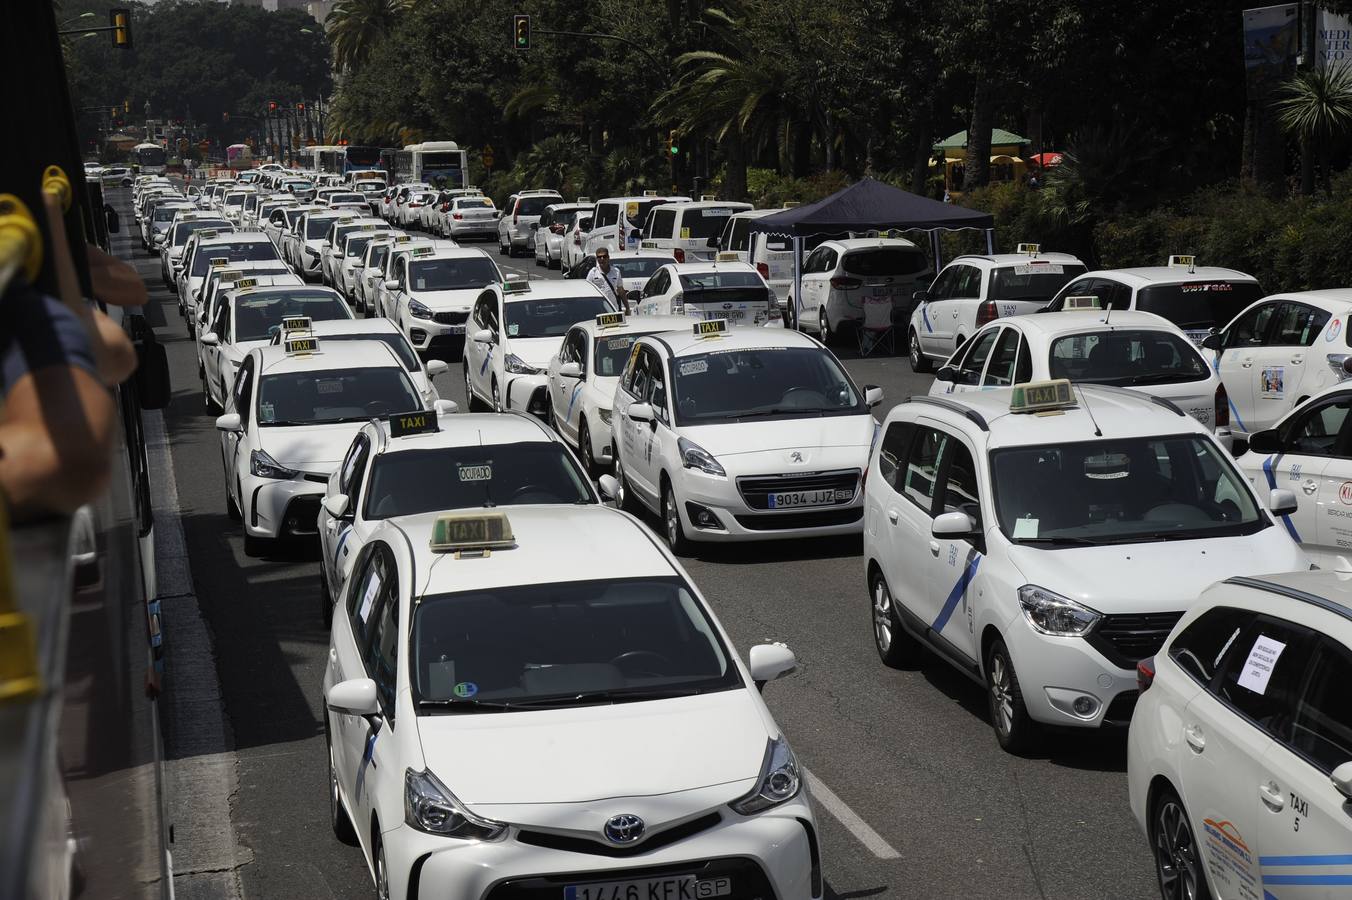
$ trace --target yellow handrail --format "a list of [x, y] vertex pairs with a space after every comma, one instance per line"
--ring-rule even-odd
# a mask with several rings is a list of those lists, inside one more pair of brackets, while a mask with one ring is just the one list
[[42, 239], [37, 223], [24, 203], [17, 196], [10, 194], [0, 194], [0, 294], [4, 293], [14, 275], [21, 270], [29, 282], [36, 281], [41, 268], [42, 258]]

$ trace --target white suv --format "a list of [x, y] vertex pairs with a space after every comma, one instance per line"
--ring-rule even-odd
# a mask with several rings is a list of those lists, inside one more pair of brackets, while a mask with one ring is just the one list
[[514, 256], [534, 249], [534, 232], [532, 226], [537, 225], [546, 207], [563, 200], [556, 190], [524, 190], [510, 196], [502, 211], [497, 229], [500, 254]]
[[887, 297], [892, 301], [893, 321], [900, 324], [906, 321], [914, 292], [932, 279], [933, 272], [925, 253], [909, 240], [894, 238], [855, 238], [822, 242], [805, 260], [801, 277], [801, 302], [794, 311], [806, 330], [815, 330], [824, 342], [832, 342], [843, 327], [856, 327], [864, 319], [864, 297]]

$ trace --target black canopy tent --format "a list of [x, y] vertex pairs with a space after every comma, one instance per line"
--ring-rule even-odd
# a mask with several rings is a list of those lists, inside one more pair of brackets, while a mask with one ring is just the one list
[[937, 270], [942, 264], [938, 233], [942, 231], [977, 229], [986, 231], [987, 252], [994, 253], [994, 218], [990, 214], [930, 199], [902, 190], [869, 177], [865, 178], [817, 202], [751, 220], [750, 231], [792, 238], [794, 250], [794, 321], [798, 322], [801, 299], [801, 270], [803, 259], [803, 238], [814, 235], [828, 235], [875, 230], [924, 230], [930, 233], [932, 250]]

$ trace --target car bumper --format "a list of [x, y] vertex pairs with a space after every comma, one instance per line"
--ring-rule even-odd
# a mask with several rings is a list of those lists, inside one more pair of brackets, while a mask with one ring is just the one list
[[[1009, 649], [1027, 710], [1034, 720], [1053, 725], [1084, 728], [1097, 728], [1107, 724], [1124, 725], [1130, 720], [1138, 689], [1135, 670], [1121, 669], [1106, 659], [1084, 639], [1076, 637], [1057, 637], [1037, 633], [1020, 614], [1003, 629], [1003, 637]], [[1093, 710], [1088, 715], [1074, 712], [1073, 703], [1081, 696], [1093, 700]]]
[[[752, 508], [742, 496], [734, 475], [718, 477], [690, 468], [683, 468], [671, 473], [679, 511], [688, 538], [692, 540], [737, 542], [783, 538], [822, 537], [863, 533], [862, 492], [855, 483], [853, 498], [847, 503], [824, 506], [769, 510]], [[717, 526], [710, 526], [702, 516], [703, 510], [717, 519]]]
[[806, 900], [821, 896], [820, 860], [814, 818], [802, 794], [792, 802], [757, 816], [743, 817], [724, 808], [719, 823], [689, 838], [627, 857], [608, 857], [601, 845], [595, 855], [518, 842], [516, 828], [497, 842], [470, 842], [449, 840], [420, 832], [403, 824], [383, 833], [392, 896], [417, 900], [476, 900], [562, 898], [565, 885], [620, 881], [696, 873], [700, 881], [722, 876], [731, 879], [732, 896], [760, 896], [788, 900]]
[[408, 322], [407, 336], [417, 351], [425, 351], [441, 349], [451, 346], [463, 344], [468, 314], [465, 319], [458, 323], [445, 323], [419, 318], [411, 318]]
[[317, 257], [313, 257], [303, 252], [300, 256], [300, 273], [305, 276], [310, 276], [318, 274], [321, 270], [321, 259]]
[[274, 538], [293, 536], [311, 536], [317, 534], [317, 522], [324, 485], [314, 479], [327, 476], [312, 474], [289, 480], [264, 479], [246, 475], [241, 482], [246, 533], [253, 537]]
[[496, 222], [492, 220], [482, 223], [457, 222], [451, 219], [447, 224], [447, 231], [452, 238], [471, 237], [494, 238], [497, 234]]
[[544, 405], [548, 396], [548, 376], [543, 373], [532, 375], [514, 375], [507, 373], [507, 388], [503, 393], [503, 403], [506, 410], [526, 411], [543, 418], [548, 408]]

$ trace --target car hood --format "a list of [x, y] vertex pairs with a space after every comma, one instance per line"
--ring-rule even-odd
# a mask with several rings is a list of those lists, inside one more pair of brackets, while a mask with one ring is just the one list
[[[768, 724], [745, 688], [673, 699], [541, 711], [424, 715], [417, 719], [426, 764], [461, 800], [490, 819], [577, 824], [579, 810], [541, 808], [546, 804], [594, 807], [597, 827], [615, 813], [680, 817], [679, 802], [672, 794], [712, 788], [727, 801], [746, 793], [761, 769], [769, 735]], [[625, 808], [616, 808], [616, 798], [624, 798]]]
[[508, 350], [529, 364], [542, 370], [547, 368], [551, 359], [558, 353], [562, 344], [563, 336], [557, 337], [533, 338], [509, 338], [510, 343]]
[[410, 294], [411, 298], [425, 305], [435, 311], [464, 311], [470, 309], [476, 297], [482, 292], [483, 288], [430, 291], [417, 291]]
[[[701, 446], [716, 457], [724, 457], [781, 450], [800, 450], [806, 452], [820, 448], [868, 448], [872, 442], [875, 425], [872, 415], [860, 414], [850, 416], [814, 417], [679, 427], [681, 435]], [[809, 455], [803, 462], [810, 466], [812, 461]]]
[[328, 475], [336, 468], [357, 433], [367, 421], [321, 425], [262, 427], [262, 445], [264, 450], [283, 466], [310, 473]]
[[1128, 544], [1100, 547], [1067, 547], [1049, 548], [1020, 545], [1009, 546], [1009, 557], [1026, 583], [1041, 586], [1106, 614], [1165, 612], [1188, 610], [1205, 588], [1234, 575], [1252, 575], [1309, 569], [1310, 561], [1280, 526], [1270, 526], [1252, 535]]

